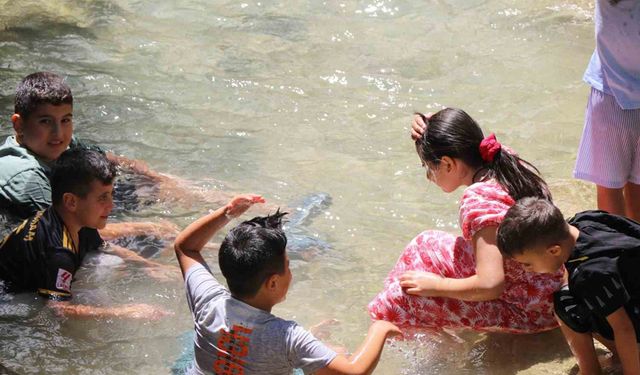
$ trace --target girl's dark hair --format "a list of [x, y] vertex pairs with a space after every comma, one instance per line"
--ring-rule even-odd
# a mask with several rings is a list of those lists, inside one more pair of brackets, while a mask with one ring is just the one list
[[422, 161], [438, 165], [444, 156], [459, 159], [473, 169], [478, 169], [477, 173], [484, 171], [484, 179], [495, 179], [508, 191], [511, 197], [515, 200], [531, 196], [551, 200], [551, 195], [547, 185], [533, 165], [515, 155], [508, 152], [503, 148], [496, 153], [492, 162], [488, 163], [483, 160], [480, 153], [480, 144], [484, 136], [478, 124], [463, 110], [455, 108], [446, 108], [432, 115], [428, 120], [424, 115], [418, 113], [428, 125], [422, 137], [416, 140], [416, 149]]

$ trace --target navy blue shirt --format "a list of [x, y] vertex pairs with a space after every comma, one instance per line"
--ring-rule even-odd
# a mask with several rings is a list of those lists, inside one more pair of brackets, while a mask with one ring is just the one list
[[602, 211], [584, 211], [569, 219], [568, 223], [579, 229], [579, 235], [572, 253], [565, 265], [569, 274], [569, 283], [567, 288], [556, 293], [555, 300], [555, 309], [557, 314], [569, 327], [579, 332], [597, 332], [608, 338], [612, 338], [613, 333], [605, 318], [620, 308], [625, 308], [638, 332], [640, 327], [640, 279], [637, 274], [640, 270], [640, 224], [624, 217], [610, 214]]

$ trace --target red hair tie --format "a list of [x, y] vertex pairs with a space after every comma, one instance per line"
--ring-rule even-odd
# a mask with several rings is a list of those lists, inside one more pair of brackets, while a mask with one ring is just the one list
[[502, 148], [501, 144], [497, 141], [494, 133], [491, 133], [490, 135], [482, 140], [479, 146], [479, 149], [482, 160], [488, 163], [493, 163], [496, 153]]

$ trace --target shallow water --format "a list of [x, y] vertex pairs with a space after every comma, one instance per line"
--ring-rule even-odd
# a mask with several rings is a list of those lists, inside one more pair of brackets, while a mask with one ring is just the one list
[[[19, 79], [32, 71], [49, 70], [66, 73], [75, 95], [74, 115], [77, 135], [130, 157], [145, 160], [153, 169], [185, 178], [208, 190], [257, 192], [273, 203], [293, 206], [318, 191], [330, 195], [332, 203], [304, 225], [306, 232], [330, 244], [330, 248], [294, 262], [294, 282], [286, 302], [276, 307], [274, 313], [309, 326], [330, 317], [341, 322], [331, 330], [332, 342], [355, 349], [369, 324], [365, 308], [406, 243], [423, 229], [436, 228], [457, 232], [457, 202], [461, 191], [447, 195], [427, 184], [407, 133], [412, 111], [435, 111], [444, 105], [464, 108], [486, 129], [538, 166], [551, 185], [557, 201], [567, 214], [596, 206], [592, 188], [571, 178], [588, 89], [580, 80], [593, 48], [592, 4], [586, 1], [461, 0], [293, 1], [282, 2], [86, 0], [56, 1], [0, 0], [0, 100], [1, 136], [10, 134], [13, 93]], [[0, 305], [0, 363], [19, 373], [167, 373], [182, 349], [179, 339], [192, 325], [180, 282], [152, 282], [136, 268], [107, 261], [78, 273], [76, 300], [104, 305], [137, 301], [166, 306], [176, 315], [158, 322], [131, 322], [115, 320], [77, 321], [56, 318], [34, 296], [18, 296]], [[573, 366], [559, 332], [526, 336], [462, 334], [426, 336], [418, 342], [397, 342], [385, 350], [377, 374], [564, 374]], [[119, 212], [113, 220], [168, 220], [182, 227], [213, 206], [201, 202], [184, 205], [160, 204], [145, 206], [140, 212]], [[155, 255], [160, 262], [174, 264], [173, 254], [167, 251]]]

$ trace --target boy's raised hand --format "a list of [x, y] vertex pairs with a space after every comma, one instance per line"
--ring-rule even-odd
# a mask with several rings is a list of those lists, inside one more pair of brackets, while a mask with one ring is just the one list
[[244, 194], [235, 197], [226, 205], [225, 210], [225, 216], [228, 218], [235, 218], [241, 215], [249, 209], [253, 204], [258, 203], [266, 203], [263, 197], [259, 195], [249, 194]]
[[239, 216], [245, 212], [253, 205], [257, 203], [263, 203], [266, 201], [260, 195], [250, 194], [245, 194], [234, 197], [225, 205], [196, 220], [179, 233], [174, 243], [174, 247], [179, 264], [184, 276], [187, 270], [193, 265], [197, 263], [207, 265], [200, 252], [214, 235], [218, 231], [226, 225], [230, 220]]

